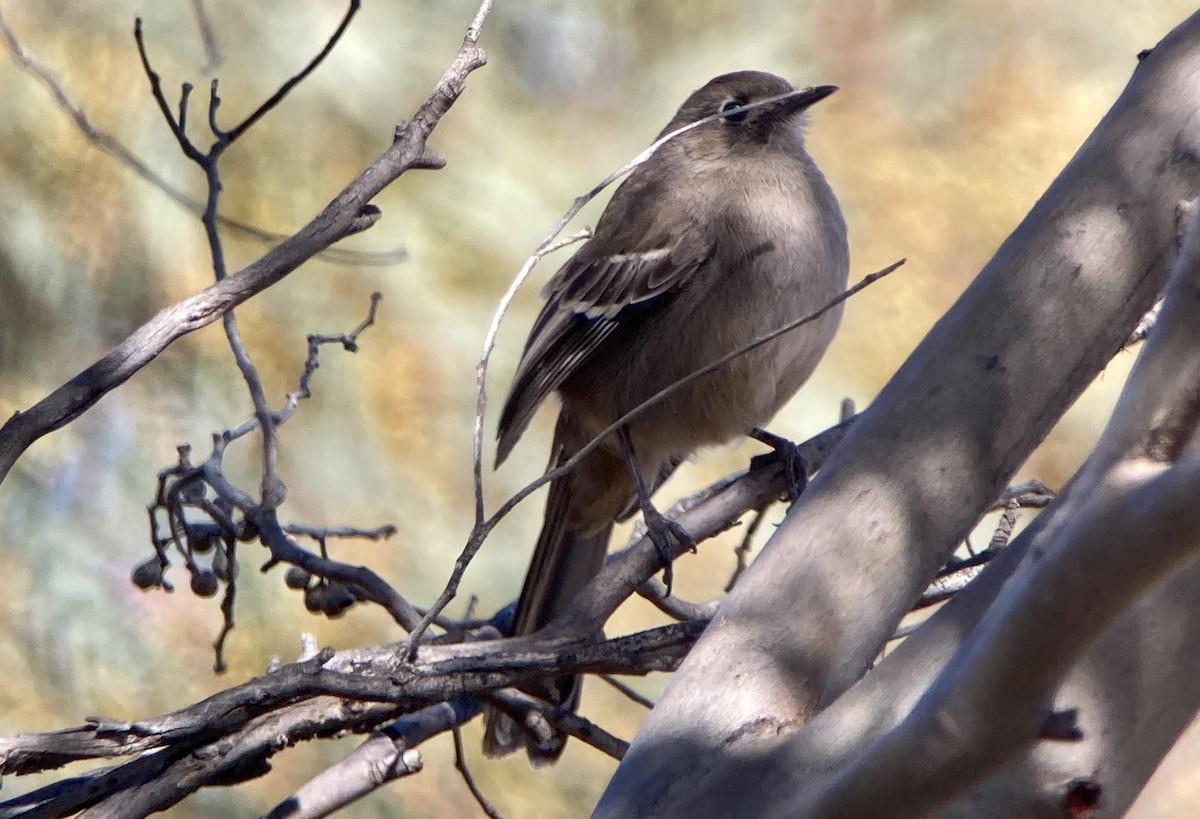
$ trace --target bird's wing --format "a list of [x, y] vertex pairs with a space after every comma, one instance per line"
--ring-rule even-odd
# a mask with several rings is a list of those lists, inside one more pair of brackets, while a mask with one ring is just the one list
[[[707, 234], [696, 225], [665, 227], [634, 237], [605, 230], [607, 220], [602, 218], [595, 238], [577, 252], [548, 283], [542, 293], [547, 300], [532, 329], [502, 414], [498, 432], [499, 443], [497, 461], [502, 462], [526, 427], [540, 403], [589, 360], [637, 324], [637, 318], [660, 303], [662, 298], [694, 278], [709, 256], [711, 243]], [[605, 216], [618, 204], [615, 197]]]

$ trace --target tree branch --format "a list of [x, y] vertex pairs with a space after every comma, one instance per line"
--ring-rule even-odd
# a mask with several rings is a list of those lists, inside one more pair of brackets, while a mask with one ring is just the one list
[[[1193, 201], [1184, 210], [1188, 227], [1154, 332], [1142, 352], [1094, 454], [1071, 488], [1076, 507], [1068, 517], [1051, 520], [1031, 544], [1030, 558], [1019, 567], [959, 652], [901, 725], [880, 740], [825, 788], [805, 798], [805, 807], [793, 805], [788, 816], [869, 816], [868, 805], [899, 804], [914, 818], [950, 800], [1041, 739], [1041, 727], [1053, 707], [1053, 694], [1086, 649], [1154, 583], [1200, 553], [1200, 455], [1170, 466], [1193, 436], [1200, 419], [1200, 327], [1195, 320], [1200, 304], [1200, 224]], [[920, 756], [919, 772], [911, 763]]]
[[[32, 805], [47, 815], [63, 815], [94, 805], [100, 816], [127, 806], [125, 815], [141, 815], [170, 806], [200, 787], [227, 784], [265, 774], [269, 758], [290, 743], [347, 732], [364, 732], [411, 712], [469, 696], [514, 686], [531, 679], [573, 673], [641, 674], [674, 669], [706, 624], [691, 621], [612, 639], [574, 642], [526, 638], [443, 645], [422, 645], [417, 664], [404, 662], [398, 645], [335, 652], [324, 650], [311, 660], [286, 666], [173, 713], [132, 723], [93, 718], [84, 726], [46, 734], [26, 735], [0, 740], [0, 774], [22, 774], [53, 769], [74, 761], [135, 755], [131, 762], [65, 781], [0, 804], [0, 812]], [[598, 740], [606, 733], [556, 714], [555, 723], [574, 733]], [[428, 713], [425, 729], [447, 724]], [[474, 704], [458, 703], [454, 708], [470, 710]]]
[[107, 354], [29, 409], [12, 415], [0, 428], [0, 484], [6, 478], [16, 460], [34, 441], [74, 420], [103, 397], [149, 363], [177, 339], [215, 321], [226, 312], [278, 282], [317, 253], [363, 227], [371, 198], [409, 169], [438, 167], [442, 161], [428, 150], [426, 140], [463, 91], [468, 74], [486, 63], [486, 56], [476, 45], [479, 29], [492, 2], [483, 2], [456, 57], [411, 120], [398, 126], [392, 145], [325, 207], [309, 224], [242, 270], [191, 297], [162, 310]]

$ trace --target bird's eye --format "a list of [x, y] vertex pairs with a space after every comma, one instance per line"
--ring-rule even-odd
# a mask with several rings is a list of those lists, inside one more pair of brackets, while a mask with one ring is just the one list
[[[726, 115], [724, 120], [734, 123], [742, 123], [747, 117], [748, 111], [743, 110], [735, 113]], [[729, 111], [739, 108], [744, 104], [734, 100], [728, 100], [721, 105], [720, 113], [725, 114]]]

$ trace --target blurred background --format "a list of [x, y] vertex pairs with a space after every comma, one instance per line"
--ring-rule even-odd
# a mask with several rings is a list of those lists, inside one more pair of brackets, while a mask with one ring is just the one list
[[[1183, 0], [997, 0], [983, 5], [912, 0], [611, 1], [499, 0], [481, 41], [490, 58], [430, 140], [449, 160], [444, 171], [409, 173], [378, 198], [383, 221], [342, 246], [367, 252], [406, 248], [406, 260], [386, 265], [311, 263], [237, 311], [243, 334], [277, 404], [297, 382], [308, 333], [349, 332], [365, 315], [371, 291], [383, 291], [378, 323], [364, 334], [356, 356], [326, 347], [311, 398], [282, 430], [285, 519], [317, 525], [396, 523], [400, 533], [386, 542], [335, 542], [334, 557], [369, 564], [418, 606], [430, 602], [447, 577], [471, 523], [470, 445], [475, 363], [496, 301], [525, 258], [574, 199], [646, 146], [689, 92], [717, 73], [746, 67], [774, 71], [801, 85], [833, 82], [843, 90], [812, 111], [809, 146], [840, 196], [851, 231], [852, 281], [904, 255], [908, 265], [850, 302], [840, 334], [815, 377], [771, 428], [800, 440], [835, 422], [843, 396], [864, 407], [1027, 211], [1122, 90], [1136, 59], [1195, 8]], [[80, 419], [30, 448], [0, 489], [0, 659], [0, 733], [64, 728], [93, 713], [128, 720], [169, 711], [262, 672], [271, 656], [294, 659], [303, 630], [336, 649], [400, 637], [381, 611], [360, 605], [336, 622], [311, 617], [277, 571], [260, 576], [256, 547], [243, 547], [243, 577], [225, 676], [213, 675], [210, 644], [221, 623], [216, 601], [133, 589], [128, 571], [149, 552], [145, 507], [153, 497], [156, 470], [175, 461], [175, 445], [191, 441], [202, 454], [212, 433], [241, 423], [252, 409], [218, 324], [184, 338]], [[161, 308], [210, 284], [211, 264], [199, 220], [87, 141], [40, 84], [4, 54], [0, 59], [0, 418], [29, 406], [107, 351]], [[250, 111], [321, 48], [345, 9], [334, 0], [205, 3], [222, 59], [210, 66], [192, 3], [113, 0], [0, 0], [10, 25], [95, 121], [171, 182], [202, 196], [201, 174], [183, 158], [150, 97], [132, 38], [134, 16], [143, 15], [148, 48], [172, 102], [185, 79], [202, 89], [219, 76], [226, 126]], [[371, 0], [326, 63], [225, 156], [223, 214], [276, 232], [294, 232], [386, 147], [397, 121], [411, 115], [453, 56], [476, 6], [466, 0]], [[466, 731], [478, 783], [507, 817], [564, 817], [585, 814], [615, 765], [576, 741], [556, 769], [531, 773], [522, 757], [499, 763], [479, 760], [477, 724]], [[239, 788], [203, 791], [170, 813], [179, 817], [260, 814], [360, 741], [352, 738], [306, 744], [275, 756], [273, 774]], [[426, 770], [355, 805], [346, 816], [478, 816], [444, 737], [421, 748]], [[1111, 407], [1134, 355], [1120, 355], [1020, 473], [1059, 487], [1086, 455]], [[516, 596], [542, 512], [538, 494], [506, 520], [471, 567], [453, 613], [474, 593], [487, 614]], [[1193, 815], [1200, 800], [1200, 736], [1186, 734], [1130, 814], [1141, 819]], [[501, 400], [554, 259], [548, 259], [518, 298], [501, 333], [490, 383], [494, 403]], [[490, 509], [541, 472], [553, 413], [545, 411], [501, 472], [486, 475]], [[691, 600], [713, 597], [730, 574], [737, 531], [680, 562], [676, 589]], [[705, 453], [662, 491], [664, 503], [742, 465], [762, 448], [745, 444]], [[584, 713], [626, 739], [635, 733], [643, 712], [600, 682], [586, 692]], [[661, 621], [636, 600], [619, 611], [607, 631], [616, 635]], [[256, 487], [254, 441], [244, 441], [226, 458], [232, 475]], [[226, 247], [232, 271], [262, 255], [264, 244], [230, 237]], [[4, 781], [5, 798], [46, 782], [31, 778]], [[595, 220], [607, 194], [578, 217], [576, 229]], [[665, 681], [649, 677], [632, 685], [653, 697]], [[193, 97], [193, 125], [203, 123], [204, 92]]]

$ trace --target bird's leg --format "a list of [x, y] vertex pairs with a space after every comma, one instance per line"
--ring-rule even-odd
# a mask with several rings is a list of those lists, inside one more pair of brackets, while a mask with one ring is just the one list
[[636, 457], [631, 439], [627, 427], [623, 426], [617, 433], [621, 448], [634, 488], [638, 504], [642, 512], [648, 535], [654, 544], [663, 568], [663, 579], [668, 597], [671, 592], [673, 577], [672, 561], [675, 553], [672, 542], [684, 549], [696, 551], [695, 539], [678, 523], [665, 517], [654, 505]]
[[771, 447], [775, 451], [769, 455], [757, 456], [754, 460], [761, 458], [777, 458], [783, 465], [788, 501], [793, 502], [798, 499], [806, 487], [808, 478], [808, 467], [800, 452], [798, 445], [790, 440], [757, 427], [749, 431], [749, 436]]

